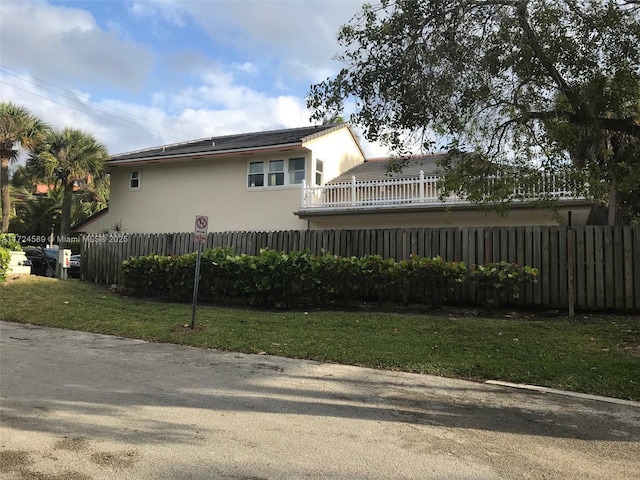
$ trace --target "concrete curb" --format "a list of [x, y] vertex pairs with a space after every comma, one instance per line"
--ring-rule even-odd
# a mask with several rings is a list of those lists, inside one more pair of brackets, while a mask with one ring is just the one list
[[640, 402], [600, 396], [568, 391], [538, 386], [523, 384], [519, 384], [494, 380], [489, 380], [485, 382], [487, 384], [508, 387], [536, 391], [543, 393], [549, 393], [591, 400], [611, 403], [620, 405], [624, 405], [633, 407], [640, 408]]

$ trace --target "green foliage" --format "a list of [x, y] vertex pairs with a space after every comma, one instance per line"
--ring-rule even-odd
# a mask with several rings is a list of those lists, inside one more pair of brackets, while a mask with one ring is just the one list
[[16, 234], [12, 233], [0, 233], [0, 248], [6, 249], [10, 251], [22, 251], [22, 247], [19, 241], [16, 240]]
[[[446, 173], [445, 192], [464, 192], [471, 200], [504, 210], [507, 204], [519, 200], [513, 189], [537, 174], [565, 169], [580, 173], [590, 188], [574, 194], [607, 202], [615, 200], [609, 190], [637, 193], [640, 175], [640, 11], [638, 2], [590, 0], [581, 1], [509, 0], [486, 1], [466, 0], [383, 0], [374, 6], [367, 4], [339, 33], [338, 39], [343, 51], [337, 57], [346, 66], [334, 77], [312, 86], [306, 103], [317, 121], [343, 112], [346, 103], [356, 106], [348, 121], [362, 128], [365, 138], [383, 143], [402, 156], [417, 146], [425, 150], [447, 149], [453, 162]], [[497, 176], [498, 180], [487, 192], [487, 179]], [[483, 164], [467, 166], [467, 162], [476, 162], [479, 157]]]
[[420, 257], [416, 255], [411, 255], [410, 259], [399, 263], [403, 278], [414, 282], [417, 299], [422, 302], [427, 303], [436, 308], [440, 307], [446, 302], [448, 294], [452, 291], [455, 285], [461, 283], [465, 280], [467, 273], [466, 265], [462, 262], [447, 262], [439, 256], [431, 258]]
[[470, 280], [474, 286], [480, 290], [482, 301], [491, 311], [495, 311], [503, 301], [509, 298], [519, 298], [521, 283], [532, 281], [530, 282], [537, 282], [538, 270], [529, 266], [521, 266], [515, 263], [510, 263], [503, 261], [498, 263], [491, 263], [483, 265], [473, 264], [469, 273]]
[[11, 257], [8, 249], [0, 246], [0, 283], [6, 282], [6, 275], [8, 270]]
[[1, 233], [7, 233], [9, 226], [11, 207], [11, 198], [9, 190], [9, 165], [18, 159], [20, 150], [16, 146], [28, 150], [32, 150], [38, 146], [42, 140], [44, 135], [48, 130], [48, 126], [26, 109], [11, 102], [1, 101], [0, 109], [0, 181], [2, 220]]
[[44, 141], [28, 159], [27, 168], [54, 188], [61, 190], [62, 196], [60, 218], [60, 236], [64, 238], [69, 237], [72, 221], [73, 191], [74, 185], [87, 185], [94, 183], [94, 179], [99, 180], [98, 184], [105, 188], [107, 180], [104, 171], [104, 162], [108, 155], [105, 146], [96, 140], [92, 134], [76, 129], [67, 127], [59, 131], [52, 130], [48, 132]]
[[[349, 306], [359, 301], [419, 302], [437, 309], [445, 304], [452, 290], [467, 279], [467, 268], [463, 262], [447, 262], [440, 257], [424, 258], [414, 255], [408, 260], [398, 262], [375, 255], [360, 257], [343, 257], [330, 254], [312, 255], [307, 251], [285, 253], [263, 248], [258, 255], [235, 255], [230, 248], [217, 248], [202, 252], [198, 298], [203, 302], [242, 303], [263, 307], [289, 308], [294, 307], [314, 307], [332, 305]], [[196, 253], [179, 256], [162, 256], [154, 255], [132, 258], [124, 262], [122, 271], [123, 285], [135, 294], [184, 301], [192, 299]], [[474, 265], [469, 278], [484, 294], [482, 299], [495, 309], [503, 297], [510, 295], [517, 298], [520, 284], [525, 281], [534, 280], [537, 273], [536, 269], [503, 263], [483, 266]]]

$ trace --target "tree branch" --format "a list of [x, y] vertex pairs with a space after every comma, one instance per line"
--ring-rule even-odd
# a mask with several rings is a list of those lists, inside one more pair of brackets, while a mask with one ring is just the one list
[[537, 36], [531, 27], [528, 22], [527, 2], [523, 0], [518, 0], [516, 7], [518, 21], [536, 56], [546, 70], [559, 88], [565, 95], [576, 111], [580, 112], [584, 110], [584, 102], [569, 86], [551, 60], [544, 51]]

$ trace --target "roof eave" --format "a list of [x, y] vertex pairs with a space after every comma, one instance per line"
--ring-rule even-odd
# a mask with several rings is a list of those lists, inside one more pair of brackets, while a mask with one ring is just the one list
[[280, 150], [284, 148], [299, 147], [303, 147], [302, 142], [295, 142], [291, 143], [258, 147], [250, 147], [246, 148], [190, 153], [186, 153], [175, 155], [158, 155], [149, 157], [137, 158], [131, 158], [119, 160], [113, 159], [106, 162], [106, 167], [121, 165], [145, 163], [176, 160], [184, 158], [188, 158], [207, 157], [234, 154], [247, 154], [255, 152], [263, 152], [273, 150]]

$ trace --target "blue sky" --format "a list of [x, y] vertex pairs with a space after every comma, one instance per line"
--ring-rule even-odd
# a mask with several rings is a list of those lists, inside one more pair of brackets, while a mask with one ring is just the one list
[[[55, 127], [71, 126], [91, 132], [106, 145], [112, 154], [153, 146], [218, 135], [309, 125], [309, 113], [305, 108], [305, 99], [310, 85], [336, 73], [342, 66], [332, 58], [341, 51], [335, 39], [340, 26], [348, 22], [364, 2], [351, 0], [321, 0], [180, 1], [170, 0], [138, 1], [29, 1], [1, 0], [0, 5], [0, 99], [23, 105]], [[383, 155], [386, 151], [378, 146], [362, 142], [369, 157]]]

